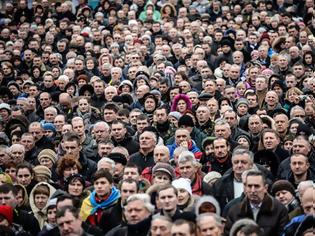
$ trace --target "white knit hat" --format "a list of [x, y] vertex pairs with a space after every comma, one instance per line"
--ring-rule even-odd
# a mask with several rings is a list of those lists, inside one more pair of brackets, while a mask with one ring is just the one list
[[177, 179], [173, 181], [172, 180], [172, 185], [177, 189], [183, 189], [187, 191], [190, 195], [192, 195], [192, 191], [190, 183], [191, 183], [189, 179], [185, 178], [180, 178], [178, 179]]

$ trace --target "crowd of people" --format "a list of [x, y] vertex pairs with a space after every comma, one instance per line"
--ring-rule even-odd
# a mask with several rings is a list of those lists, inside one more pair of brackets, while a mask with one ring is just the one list
[[0, 235], [38, 236], [89, 236], [223, 236], [309, 236], [315, 233], [315, 25], [314, 0], [194, 0], [101, 0], [90, 5], [88, 0], [68, 1], [33, 1], [31, 9], [26, 0], [1, 1], [0, 22]]

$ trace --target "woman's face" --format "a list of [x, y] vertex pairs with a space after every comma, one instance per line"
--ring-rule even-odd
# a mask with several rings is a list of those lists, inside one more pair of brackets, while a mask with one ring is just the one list
[[154, 110], [156, 106], [155, 102], [153, 98], [147, 98], [145, 101], [144, 106], [146, 111], [150, 112], [154, 111]]
[[26, 187], [30, 184], [33, 178], [33, 177], [29, 169], [27, 168], [21, 168], [23, 169], [19, 169], [17, 173], [17, 183], [22, 185]]
[[205, 148], [205, 155], [208, 156], [214, 153], [214, 151], [213, 144], [208, 144]]
[[69, 184], [68, 189], [68, 193], [72, 196], [80, 196], [82, 194], [83, 190], [83, 186], [81, 182], [77, 179], [75, 179], [70, 183]]
[[291, 150], [293, 146], [293, 141], [289, 140], [285, 142], [284, 145], [284, 149], [289, 152], [291, 152]]
[[183, 79], [181, 75], [177, 74], [174, 79], [175, 80], [175, 84], [178, 85], [179, 85], [180, 82], [184, 80]]
[[174, 125], [174, 127], [178, 127], [178, 120], [174, 117], [173, 116], [169, 116], [169, 118], [168, 119], [170, 123]]
[[123, 85], [121, 89], [122, 91], [122, 93], [130, 93], [131, 91], [129, 86], [127, 85]]
[[4, 75], [10, 75], [12, 73], [12, 69], [8, 66], [7, 65], [3, 65], [2, 68]]
[[73, 165], [75, 166], [69, 167], [64, 169], [63, 174], [64, 178], [68, 178], [69, 176], [74, 174], [78, 174], [78, 169], [77, 165]]
[[306, 54], [308, 55], [305, 55], [305, 60], [306, 64], [310, 65], [311, 63], [312, 65], [312, 56], [310, 54]]
[[297, 129], [299, 125], [298, 123], [292, 123], [290, 127], [290, 133], [295, 134], [297, 133]]
[[69, 86], [71, 87], [68, 87], [66, 91], [70, 96], [74, 96], [75, 90], [73, 86]]
[[78, 81], [78, 85], [80, 89], [83, 85], [87, 84], [87, 81], [85, 79], [81, 79]]
[[57, 68], [53, 68], [52, 71], [53, 76], [55, 79], [59, 77], [60, 73], [59, 69]]
[[46, 157], [42, 157], [44, 158], [41, 158], [39, 162], [41, 166], [42, 165], [48, 167], [50, 170], [52, 168], [53, 164], [53, 162], [51, 161], [52, 160]]
[[292, 91], [288, 93], [288, 101], [292, 103], [296, 103], [299, 99], [298, 98], [298, 94], [296, 92]]
[[36, 69], [33, 70], [33, 75], [36, 79], [37, 78], [40, 76], [40, 70], [36, 68]]
[[86, 62], [86, 66], [88, 70], [92, 70], [94, 67], [95, 66], [93, 60], [89, 60]]
[[239, 138], [237, 142], [238, 142], [238, 144], [247, 149], [249, 149], [249, 143], [246, 138]]
[[144, 79], [141, 79], [137, 80], [137, 87], [138, 89], [141, 85], [145, 85], [146, 83]]
[[80, 111], [86, 113], [84, 112], [88, 112], [90, 107], [88, 102], [87, 99], [80, 99], [79, 102], [79, 107]]
[[183, 113], [187, 110], [187, 106], [184, 100], [179, 100], [178, 105], [177, 103], [177, 108], [178, 112]]
[[23, 194], [22, 190], [19, 190], [16, 196], [16, 200], [17, 200], [19, 208], [21, 205], [22, 207], [23, 198]]
[[178, 189], [178, 205], [183, 206], [181, 205], [185, 205], [188, 202], [190, 198], [190, 194], [184, 189]]

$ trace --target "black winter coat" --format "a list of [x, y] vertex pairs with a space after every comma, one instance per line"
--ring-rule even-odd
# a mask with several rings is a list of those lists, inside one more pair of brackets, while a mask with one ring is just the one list
[[[258, 213], [256, 222], [264, 231], [263, 235], [268, 236], [272, 235], [275, 236], [279, 236], [287, 223], [289, 219], [288, 214], [286, 207], [273, 197], [266, 195], [263, 200], [262, 204]], [[227, 221], [225, 227], [225, 235], [229, 235], [229, 230], [230, 232], [232, 226], [236, 221], [240, 219], [247, 218], [254, 219], [252, 210], [249, 201], [246, 196], [245, 199], [239, 203], [234, 205], [229, 211], [227, 215]]]

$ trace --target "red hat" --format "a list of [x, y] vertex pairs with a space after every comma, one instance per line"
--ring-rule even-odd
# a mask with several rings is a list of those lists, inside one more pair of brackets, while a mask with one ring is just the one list
[[0, 215], [4, 217], [6, 220], [7, 218], [8, 223], [11, 225], [13, 222], [13, 208], [11, 206], [5, 205], [0, 205]]

